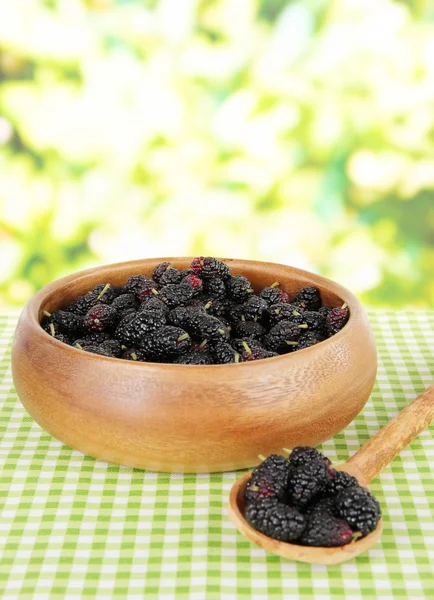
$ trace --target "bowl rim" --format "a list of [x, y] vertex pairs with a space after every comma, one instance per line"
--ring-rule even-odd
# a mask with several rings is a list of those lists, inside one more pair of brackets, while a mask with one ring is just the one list
[[224, 262], [246, 263], [248, 265], [256, 265], [285, 268], [309, 281], [306, 285], [319, 285], [326, 288], [336, 295], [346, 303], [350, 313], [348, 321], [338, 333], [313, 346], [294, 352], [250, 362], [204, 365], [189, 365], [170, 363], [160, 363], [140, 361], [131, 361], [120, 358], [103, 356], [85, 351], [60, 341], [53, 337], [40, 326], [39, 316], [43, 309], [42, 305], [59, 289], [71, 283], [98, 273], [105, 273], [116, 268], [139, 267], [144, 264], [157, 264], [161, 262], [190, 261], [195, 257], [160, 257], [139, 259], [97, 266], [73, 273], [53, 281], [43, 287], [33, 295], [22, 310], [17, 328], [24, 322], [32, 328], [32, 332], [43, 343], [51, 343], [61, 351], [72, 353], [78, 357], [84, 356], [90, 360], [103, 361], [115, 361], [131, 368], [152, 369], [198, 369], [202, 372], [226, 368], [237, 368], [251, 369], [264, 367], [264, 363], [268, 364], [287, 361], [303, 352], [311, 354], [326, 350], [330, 345], [335, 344], [350, 336], [365, 312], [360, 302], [352, 292], [340, 284], [323, 276], [295, 267], [281, 263], [232, 258], [220, 258]]

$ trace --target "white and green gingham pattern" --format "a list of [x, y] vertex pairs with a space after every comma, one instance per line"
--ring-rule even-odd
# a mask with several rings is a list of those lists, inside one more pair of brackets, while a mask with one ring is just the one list
[[[59, 443], [32, 421], [20, 403], [13, 387], [10, 366], [10, 351], [16, 316], [0, 317], [0, 585], [0, 598], [6, 599], [149, 598], [237, 599], [242, 598], [314, 598], [319, 600], [393, 598], [434, 598], [434, 426], [425, 430], [371, 485], [383, 508], [385, 529], [381, 540], [370, 551], [349, 562], [330, 567], [299, 564], [274, 556], [251, 544], [234, 529], [227, 515], [227, 499], [232, 484], [243, 472], [199, 475], [158, 474], [107, 464], [85, 456]], [[379, 363], [377, 382], [371, 398], [362, 413], [345, 430], [323, 445], [323, 450], [334, 462], [346, 459], [434, 379], [434, 313], [370, 313], [378, 345]]]

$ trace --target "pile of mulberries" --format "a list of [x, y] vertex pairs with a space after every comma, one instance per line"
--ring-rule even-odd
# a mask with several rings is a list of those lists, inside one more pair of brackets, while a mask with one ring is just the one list
[[262, 533], [279, 541], [295, 543], [301, 545], [327, 547], [342, 546], [368, 534], [375, 529], [381, 516], [381, 509], [376, 499], [367, 489], [359, 485], [358, 480], [345, 472], [333, 469], [329, 460], [315, 448], [307, 447], [298, 447], [293, 449], [288, 459], [279, 455], [271, 455], [254, 470], [244, 490], [245, 510], [245, 517], [249, 524]]
[[63, 308], [52, 313], [44, 311], [41, 325], [47, 333], [62, 342], [91, 353], [133, 361], [202, 365], [249, 362], [285, 354], [310, 347], [337, 333], [349, 319], [348, 306], [336, 307], [322, 306], [320, 291], [314, 287], [304, 287], [292, 298], [275, 282], [256, 293], [251, 283], [245, 276], [238, 274], [233, 275], [228, 265], [214, 257], [196, 257], [188, 270], [180, 271], [167, 261], [156, 265], [150, 277], [141, 274], [130, 277], [123, 286], [112, 286], [108, 283], [98, 285]]

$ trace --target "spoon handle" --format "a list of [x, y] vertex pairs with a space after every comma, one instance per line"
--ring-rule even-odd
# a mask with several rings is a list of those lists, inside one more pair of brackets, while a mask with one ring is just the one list
[[424, 429], [434, 418], [434, 384], [423, 392], [376, 434], [355, 454], [346, 462], [361, 474], [367, 484], [378, 475], [386, 465]]

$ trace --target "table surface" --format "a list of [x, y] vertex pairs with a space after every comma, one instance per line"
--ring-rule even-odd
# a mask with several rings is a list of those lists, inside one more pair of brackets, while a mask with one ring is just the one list
[[[113, 465], [85, 456], [55, 440], [32, 420], [17, 398], [11, 377], [10, 351], [17, 315], [0, 315], [0, 595], [3, 599], [22, 598], [193, 598], [211, 600], [215, 598], [313, 598], [317, 599], [434, 598], [434, 427], [427, 428], [370, 486], [383, 507], [384, 529], [381, 541], [365, 554], [345, 564], [329, 567], [296, 563], [274, 556], [251, 544], [234, 529], [226, 513], [230, 487], [244, 471], [194, 475], [155, 473]], [[334, 462], [345, 460], [434, 380], [434, 312], [370, 312], [369, 317], [375, 334], [379, 353], [378, 379], [369, 402], [352, 424], [321, 447]]]

